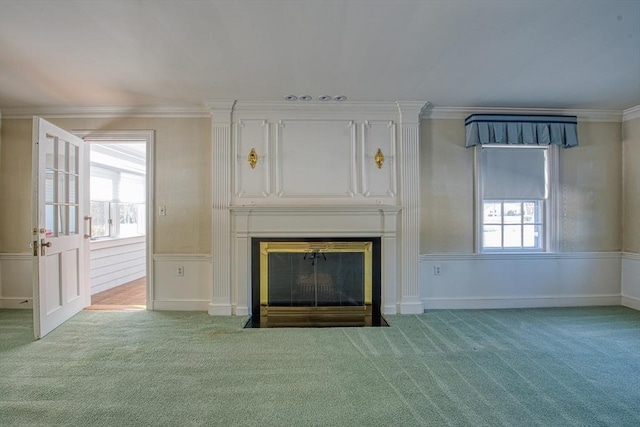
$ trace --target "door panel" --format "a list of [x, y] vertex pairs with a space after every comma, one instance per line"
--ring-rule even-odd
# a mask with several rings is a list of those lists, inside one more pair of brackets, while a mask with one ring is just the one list
[[39, 339], [68, 319], [89, 304], [88, 250], [90, 246], [81, 233], [82, 225], [81, 219], [88, 208], [84, 183], [88, 181], [88, 161], [82, 140], [42, 119], [34, 117], [33, 127], [34, 183], [33, 241], [35, 262], [34, 269], [34, 335]]

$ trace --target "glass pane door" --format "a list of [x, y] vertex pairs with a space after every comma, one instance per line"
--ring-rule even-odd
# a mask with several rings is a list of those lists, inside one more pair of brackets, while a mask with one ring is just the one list
[[77, 146], [55, 136], [47, 134], [44, 141], [45, 147], [45, 215], [46, 237], [57, 237], [78, 234], [79, 226], [79, 203], [78, 196], [79, 186], [78, 167], [79, 155]]

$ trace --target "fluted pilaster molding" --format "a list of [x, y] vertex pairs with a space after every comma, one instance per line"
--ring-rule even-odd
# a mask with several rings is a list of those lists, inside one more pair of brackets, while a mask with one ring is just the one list
[[231, 198], [231, 136], [232, 114], [235, 101], [221, 101], [208, 103], [212, 116], [212, 230], [212, 258], [213, 278], [211, 302], [209, 308], [209, 315], [232, 315], [232, 311], [231, 254], [231, 213], [229, 209]]
[[399, 121], [398, 138], [400, 177], [400, 201], [402, 208], [400, 215], [400, 237], [397, 242], [401, 261], [399, 270], [401, 289], [399, 290], [400, 296], [399, 313], [404, 314], [416, 314], [423, 313], [424, 309], [420, 294], [419, 268], [420, 202], [420, 165], [419, 142], [419, 124], [420, 114], [424, 107], [425, 103], [398, 102]]

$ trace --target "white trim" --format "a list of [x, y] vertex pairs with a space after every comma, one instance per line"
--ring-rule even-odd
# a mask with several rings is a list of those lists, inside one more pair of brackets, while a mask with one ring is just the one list
[[146, 238], [146, 263], [147, 285], [146, 294], [148, 310], [154, 310], [155, 285], [152, 256], [154, 247], [154, 235], [155, 193], [155, 132], [151, 131], [149, 135], [150, 140], [147, 140], [146, 159], [146, 204], [147, 221]]
[[621, 255], [623, 259], [633, 260], [638, 261], [640, 261], [640, 253], [622, 252]]
[[95, 239], [90, 241], [90, 246], [91, 250], [102, 249], [121, 246], [129, 245], [139, 243], [143, 243], [145, 240], [145, 236], [134, 236], [136, 237], [116, 238], [110, 238], [108, 237]]
[[[211, 118], [212, 109], [218, 108], [221, 102], [232, 103], [236, 101], [204, 101], [205, 106], [162, 106], [128, 107], [26, 107], [6, 108], [2, 110], [2, 119], [17, 119], [30, 118], [35, 115], [45, 118], [91, 118], [136, 117], [193, 118]], [[433, 107], [430, 103], [420, 102], [421, 108], [420, 117], [426, 119], [464, 119], [471, 114], [551, 114], [576, 115], [581, 121], [606, 122], [617, 122], [631, 120], [640, 116], [640, 105], [623, 110], [524, 108], [474, 107]], [[329, 108], [343, 113], [351, 111], [358, 112], [363, 108], [377, 111], [383, 114], [387, 114], [392, 105], [398, 105], [392, 102], [383, 103], [365, 102], [295, 102], [277, 101], [275, 102], [242, 102], [242, 111], [262, 110], [266, 108], [274, 108], [280, 111], [305, 109], [309, 110]]]
[[560, 296], [513, 297], [445, 298], [426, 298], [422, 300], [427, 309], [500, 309], [549, 307], [601, 306], [621, 305], [621, 295], [611, 294], [609, 295], [582, 295]]
[[369, 116], [382, 115], [386, 118], [397, 115], [399, 105], [418, 105], [422, 107], [426, 103], [366, 102], [355, 102], [351, 101], [337, 102], [307, 101], [303, 102], [297, 101], [225, 101], [211, 100], [204, 103], [213, 110], [219, 109], [225, 111], [230, 108], [234, 115], [241, 114], [244, 119], [256, 114], [262, 118], [266, 115], [279, 115], [283, 114], [298, 116], [306, 116], [310, 115], [316, 119], [319, 113], [324, 118], [337, 117], [341, 119], [345, 118], [345, 113], [360, 115], [364, 112]]
[[233, 312], [235, 316], [249, 316], [249, 308], [246, 306], [242, 306], [234, 305], [232, 308], [232, 312]]
[[31, 260], [35, 257], [30, 253], [0, 253], [0, 261], [4, 260], [11, 261], [22, 261]]
[[551, 145], [547, 151], [547, 161], [548, 193], [547, 203], [545, 203], [545, 252], [555, 252], [559, 250], [561, 237], [560, 233], [561, 215], [560, 213], [561, 199], [559, 156], [560, 147], [556, 145]]
[[544, 220], [542, 224], [544, 228], [544, 244], [542, 249], [527, 250], [523, 248], [522, 253], [544, 253], [557, 251], [559, 244], [559, 226], [560, 220], [559, 205], [559, 195], [560, 191], [559, 184], [559, 147], [555, 145], [543, 146], [507, 146], [499, 144], [491, 144], [487, 145], [475, 145], [474, 150], [474, 163], [473, 167], [474, 179], [474, 253], [504, 253], [503, 249], [488, 251], [483, 250], [482, 243], [483, 217], [483, 198], [481, 156], [481, 149], [487, 148], [530, 149], [546, 149], [547, 157], [545, 174], [547, 178], [548, 197], [544, 201]]
[[[398, 314], [398, 308], [396, 304], [385, 304], [383, 307], [382, 313], [388, 315], [393, 315]], [[424, 308], [423, 311], [424, 313]]]
[[35, 115], [46, 119], [55, 118], [101, 118], [124, 117], [142, 117], [153, 118], [157, 117], [170, 118], [211, 118], [211, 113], [209, 108], [202, 106], [149, 106], [145, 107], [26, 107], [6, 108], [2, 110], [4, 119], [18, 119], [31, 118]]
[[422, 117], [426, 119], [465, 119], [472, 114], [519, 114], [524, 115], [528, 114], [545, 115], [576, 115], [579, 121], [588, 122], [621, 122], [623, 118], [623, 111], [619, 110], [596, 110], [576, 109], [578, 110], [566, 109], [530, 108], [468, 107], [432, 107], [434, 108], [424, 110]]
[[639, 105], [632, 107], [623, 111], [622, 122], [627, 121], [635, 119], [640, 118], [640, 105]]
[[209, 254], [152, 254], [152, 260], [161, 262], [165, 261], [176, 262], [187, 262], [191, 261], [198, 262], [211, 262], [213, 257]]
[[473, 249], [476, 254], [482, 253], [482, 218], [483, 202], [482, 195], [483, 191], [482, 184], [482, 168], [480, 167], [481, 161], [481, 146], [476, 145], [473, 149], [473, 200]]
[[154, 311], [206, 311], [209, 305], [209, 300], [154, 300]]
[[272, 213], [305, 213], [311, 210], [315, 213], [325, 213], [329, 214], [336, 213], [341, 213], [347, 215], [357, 215], [361, 213], [384, 212], [396, 213], [400, 211], [402, 207], [395, 205], [386, 205], [382, 204], [378, 205], [365, 204], [333, 205], [325, 205], [303, 204], [296, 205], [280, 204], [274, 204], [270, 205], [252, 205], [230, 206], [229, 209], [233, 212], [244, 213], [249, 212]]
[[10, 297], [0, 297], [0, 309], [33, 309], [33, 298], [29, 297], [28, 298]]
[[85, 140], [88, 139], [93, 142], [97, 143], [104, 142], [111, 142], [115, 141], [122, 142], [134, 142], [138, 141], [143, 142], [147, 142], [154, 139], [154, 130], [101, 130], [79, 129], [71, 131], [73, 134]]
[[[399, 305], [400, 309], [400, 313], [404, 315], [409, 314], [420, 314], [424, 313], [425, 309], [425, 304], [423, 299], [418, 302], [401, 302]], [[385, 311], [384, 314], [392, 314]]]
[[522, 260], [545, 259], [621, 259], [621, 252], [558, 252], [554, 253], [548, 252], [528, 252], [526, 253], [488, 253], [466, 254], [424, 254], [420, 255], [420, 261], [459, 261], [482, 260]]
[[145, 163], [145, 184], [146, 196], [145, 204], [147, 219], [146, 224], [145, 235], [146, 245], [145, 250], [147, 283], [146, 284], [146, 306], [148, 310], [154, 310], [154, 293], [155, 285], [153, 273], [153, 261], [152, 257], [153, 249], [153, 236], [154, 224], [155, 202], [154, 197], [155, 191], [154, 186], [155, 180], [154, 176], [155, 154], [155, 130], [76, 130], [71, 132], [89, 143], [121, 142], [142, 141], [146, 144]]
[[622, 295], [621, 300], [621, 305], [635, 310], [640, 311], [640, 298], [631, 297], [631, 296]]
[[233, 315], [233, 306], [230, 304], [216, 304], [207, 302], [207, 307], [209, 315], [214, 316], [229, 316]]
[[638, 253], [622, 252], [621, 271], [621, 290], [622, 298], [621, 303], [622, 305], [636, 310], [640, 310], [640, 254]]

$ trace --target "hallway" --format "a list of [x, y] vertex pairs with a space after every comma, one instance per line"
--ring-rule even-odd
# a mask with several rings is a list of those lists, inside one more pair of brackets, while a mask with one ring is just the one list
[[141, 278], [103, 292], [92, 295], [91, 300], [91, 306], [87, 307], [88, 310], [142, 310], [146, 309], [146, 277]]

